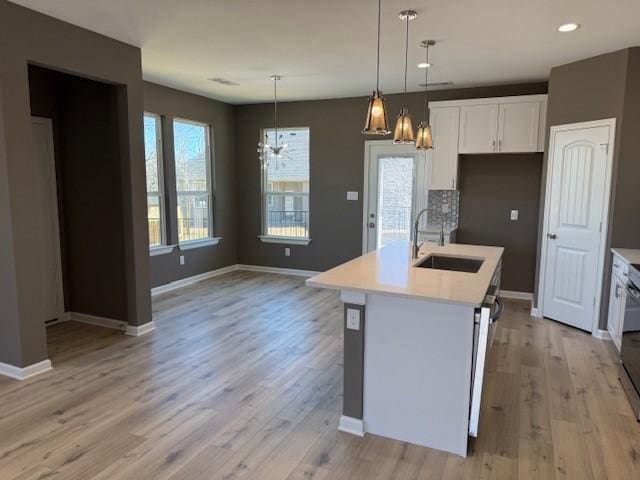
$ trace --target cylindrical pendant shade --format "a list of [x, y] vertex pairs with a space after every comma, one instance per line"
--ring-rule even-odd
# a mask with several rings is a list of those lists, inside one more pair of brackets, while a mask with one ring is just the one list
[[399, 144], [415, 143], [415, 139], [411, 116], [409, 114], [407, 108], [402, 108], [397, 118], [396, 126], [395, 126], [393, 142]]
[[416, 137], [416, 149], [433, 149], [433, 144], [430, 126], [425, 122], [420, 122]]
[[375, 90], [369, 99], [369, 103], [365, 125], [362, 131], [363, 134], [372, 135], [386, 135], [390, 133], [388, 127], [385, 103], [385, 100], [380, 91]]

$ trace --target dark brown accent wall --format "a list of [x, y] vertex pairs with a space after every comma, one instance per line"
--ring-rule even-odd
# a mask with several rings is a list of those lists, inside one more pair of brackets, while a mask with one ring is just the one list
[[114, 85], [118, 107], [119, 168], [121, 177], [122, 222], [127, 320], [134, 326], [151, 321], [149, 281], [148, 235], [146, 221], [145, 177], [141, 118], [143, 110], [141, 62], [140, 49], [18, 6], [4, 0], [0, 0], [0, 102], [3, 117], [4, 155], [0, 155], [1, 171], [5, 171], [0, 184], [0, 197], [9, 198], [0, 208], [0, 217], [10, 220], [0, 224], [0, 265], [13, 265], [13, 269], [4, 270], [1, 279], [10, 286], [0, 289], [0, 304], [2, 308], [2, 321], [0, 325], [0, 338], [10, 339], [0, 348], [0, 361], [21, 367], [39, 362], [47, 358], [45, 326], [39, 304], [33, 301], [33, 280], [41, 270], [40, 259], [32, 254], [34, 244], [40, 236], [40, 227], [31, 213], [35, 207], [30, 190], [34, 173], [31, 138], [31, 116], [28, 75], [28, 64], [43, 66]]
[[[637, 187], [637, 180], [640, 176], [640, 163], [637, 159], [640, 154], [640, 140], [637, 132], [640, 127], [640, 48], [636, 47], [618, 51], [553, 68], [550, 75], [547, 120], [547, 128], [556, 125], [612, 118], [616, 118], [616, 128], [610, 212], [605, 253], [604, 281], [601, 300], [600, 327], [605, 328], [607, 319], [611, 264], [610, 247], [640, 248], [640, 224], [632, 209], [640, 199]], [[548, 152], [544, 156], [539, 222], [538, 261], [541, 255], [544, 198]], [[536, 273], [536, 288], [538, 284], [539, 269]], [[550, 137], [547, 130], [547, 144]]]
[[[212, 142], [212, 149], [214, 209], [214, 235], [222, 238], [220, 244], [182, 251], [177, 248], [169, 254], [151, 257], [151, 283], [152, 287], [166, 284], [187, 277], [203, 273], [237, 263], [236, 186], [234, 107], [228, 104], [147, 82], [144, 83], [144, 103], [145, 111], [161, 115], [163, 124], [163, 152], [165, 183], [165, 202], [169, 221], [167, 236], [169, 244], [178, 245], [177, 228], [175, 182], [175, 166], [173, 146], [173, 130], [172, 123], [174, 118], [182, 118], [206, 123], [211, 126]], [[179, 265], [179, 255], [185, 255], [185, 265]]]
[[[459, 187], [460, 191], [460, 209], [457, 242], [465, 244], [473, 244], [503, 246], [505, 250], [503, 255], [501, 289], [522, 292], [533, 292], [535, 279], [539, 200], [542, 165], [542, 152], [532, 154], [474, 155], [461, 155], [460, 160]], [[519, 217], [517, 221], [510, 220], [511, 209], [519, 210]]]
[[[260, 172], [256, 149], [261, 129], [273, 125], [273, 106], [268, 104], [237, 106], [236, 111], [236, 149], [238, 184], [238, 253], [239, 263], [316, 270], [325, 270], [360, 255], [362, 247], [362, 200], [364, 165], [364, 141], [372, 138], [361, 135], [367, 102], [365, 97], [327, 100], [279, 103], [279, 127], [310, 126], [310, 234], [312, 241], [308, 246], [291, 246], [291, 257], [284, 256], [284, 245], [261, 243], [257, 237], [261, 232]], [[547, 93], [546, 83], [536, 83], [490, 87], [444, 90], [430, 92], [430, 101]], [[411, 93], [406, 96], [406, 104], [416, 121], [422, 111], [423, 94]], [[395, 116], [404, 100], [402, 95], [388, 95], [387, 100], [390, 124], [394, 122]], [[346, 193], [350, 190], [360, 191], [359, 201], [346, 201]]]

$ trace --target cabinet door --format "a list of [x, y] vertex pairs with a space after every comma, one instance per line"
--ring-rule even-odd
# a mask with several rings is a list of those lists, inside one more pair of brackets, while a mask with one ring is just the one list
[[499, 108], [498, 104], [481, 104], [481, 105], [460, 106], [460, 124], [459, 147], [459, 153], [463, 154], [468, 153], [488, 153], [497, 151], [497, 137]]
[[540, 102], [534, 102], [508, 103], [500, 104], [499, 109], [498, 150], [505, 153], [514, 152], [536, 152], [538, 149], [538, 134], [540, 111]]
[[429, 163], [429, 176], [428, 181], [429, 189], [436, 190], [449, 190], [456, 189], [458, 168], [458, 142], [460, 111], [460, 107], [439, 107], [430, 109], [429, 116], [433, 139], [433, 148], [430, 152]]

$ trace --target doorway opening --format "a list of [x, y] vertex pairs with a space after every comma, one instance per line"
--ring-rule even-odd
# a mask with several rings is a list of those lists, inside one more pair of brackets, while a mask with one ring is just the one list
[[32, 153], [35, 184], [31, 193], [37, 198], [38, 240], [35, 254], [40, 257], [43, 268], [36, 289], [40, 307], [39, 318], [48, 326], [69, 320], [119, 328], [127, 326], [126, 265], [124, 242], [123, 181], [120, 140], [119, 107], [119, 86], [88, 79], [30, 64], [28, 70], [32, 120]]
[[413, 222], [417, 212], [426, 206], [427, 191], [425, 185], [426, 160], [424, 153], [417, 151], [413, 145], [396, 145], [389, 141], [367, 141], [365, 145], [365, 161], [363, 231], [363, 253], [375, 250], [399, 240], [411, 240]]

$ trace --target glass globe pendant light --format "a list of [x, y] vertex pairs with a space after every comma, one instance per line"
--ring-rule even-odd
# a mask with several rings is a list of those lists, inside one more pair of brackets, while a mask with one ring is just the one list
[[379, 88], [380, 56], [380, 41], [381, 19], [381, 0], [378, 0], [378, 18], [377, 41], [377, 61], [376, 84], [376, 89], [369, 98], [369, 102], [365, 124], [362, 133], [368, 135], [386, 135], [390, 133], [388, 126], [386, 113], [385, 100]]
[[416, 138], [416, 149], [424, 150], [433, 148], [433, 143], [431, 129], [428, 120], [428, 72], [430, 68], [429, 57], [429, 47], [435, 45], [435, 41], [431, 40], [425, 40], [420, 44], [426, 51], [426, 57], [425, 80], [424, 101], [423, 120], [420, 122]]
[[[412, 119], [406, 107], [402, 107], [396, 121], [396, 125], [394, 131], [393, 142], [396, 144], [404, 144], [415, 143], [415, 136], [413, 128]], [[403, 99], [406, 105], [407, 81], [408, 59], [409, 26], [409, 22], [417, 17], [417, 12], [410, 10], [406, 10], [399, 13], [399, 18], [406, 22], [405, 60], [404, 79], [404, 95]]]

